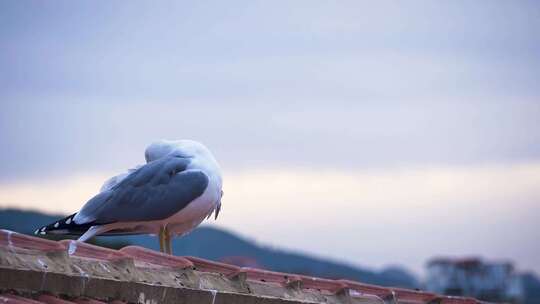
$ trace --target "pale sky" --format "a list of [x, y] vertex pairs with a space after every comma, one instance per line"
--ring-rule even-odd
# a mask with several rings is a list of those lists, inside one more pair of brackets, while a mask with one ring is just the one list
[[426, 260], [435, 255], [477, 255], [496, 260], [514, 260], [519, 269], [540, 270], [540, 223], [540, 85], [540, 5], [535, 1], [276, 1], [180, 2], [104, 1], [82, 2], [1, 1], [0, 6], [0, 157], [0, 205], [53, 212], [74, 212], [95, 193], [106, 178], [141, 163], [145, 146], [154, 140], [190, 138], [202, 141], [213, 151], [225, 172], [224, 210], [216, 224], [263, 243], [375, 268], [397, 263], [420, 273]]

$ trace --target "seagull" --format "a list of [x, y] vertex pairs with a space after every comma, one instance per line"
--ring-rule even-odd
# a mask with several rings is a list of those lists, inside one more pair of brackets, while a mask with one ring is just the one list
[[159, 236], [160, 251], [172, 255], [171, 241], [172, 237], [185, 235], [197, 227], [204, 219], [208, 219], [214, 212], [216, 220], [221, 209], [222, 187], [222, 177], [220, 167], [211, 152], [201, 143], [191, 140], [160, 140], [149, 145], [145, 151], [146, 164], [138, 166], [125, 173], [112, 177], [103, 184], [99, 193], [90, 199], [78, 212], [36, 230], [35, 234], [73, 235], [80, 236], [77, 240], [83, 242], [97, 235], [116, 235], [153, 234]]

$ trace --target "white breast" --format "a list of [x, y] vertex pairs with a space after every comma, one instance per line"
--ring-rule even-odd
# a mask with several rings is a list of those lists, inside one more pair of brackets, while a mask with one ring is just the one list
[[203, 194], [193, 201], [187, 206], [166, 220], [167, 226], [173, 234], [178, 235], [184, 234], [190, 231], [200, 224], [205, 218], [215, 210], [218, 202], [221, 198], [222, 182], [221, 172], [219, 167], [213, 158], [203, 157], [194, 157], [186, 170], [201, 170], [208, 176], [209, 180], [208, 185]]

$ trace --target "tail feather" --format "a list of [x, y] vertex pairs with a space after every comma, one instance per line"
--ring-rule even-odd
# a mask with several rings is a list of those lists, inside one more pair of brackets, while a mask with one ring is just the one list
[[36, 230], [33, 234], [40, 235], [45, 235], [49, 234], [60, 235], [74, 235], [78, 236], [83, 234], [94, 224], [92, 223], [80, 224], [76, 224], [73, 219], [75, 217], [76, 213], [75, 213], [48, 225], [42, 227]]
[[[98, 227], [104, 225], [103, 223], [98, 224], [94, 222], [91, 222], [83, 224], [78, 224], [74, 222], [74, 218], [76, 214], [75, 213], [64, 218], [35, 230], [34, 234], [39, 235], [64, 235], [81, 236], [85, 234], [90, 228], [94, 227]], [[131, 228], [123, 229], [119, 229], [99, 231], [99, 235], [104, 236], [117, 236], [128, 235], [141, 234], [135, 230]]]

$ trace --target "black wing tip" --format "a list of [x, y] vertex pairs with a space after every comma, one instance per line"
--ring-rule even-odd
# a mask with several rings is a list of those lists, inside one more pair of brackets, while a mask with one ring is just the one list
[[80, 225], [75, 223], [73, 219], [75, 217], [76, 213], [42, 227], [34, 231], [35, 235], [60, 234], [66, 235], [71, 234], [81, 234], [85, 232], [90, 226], [87, 224]]

